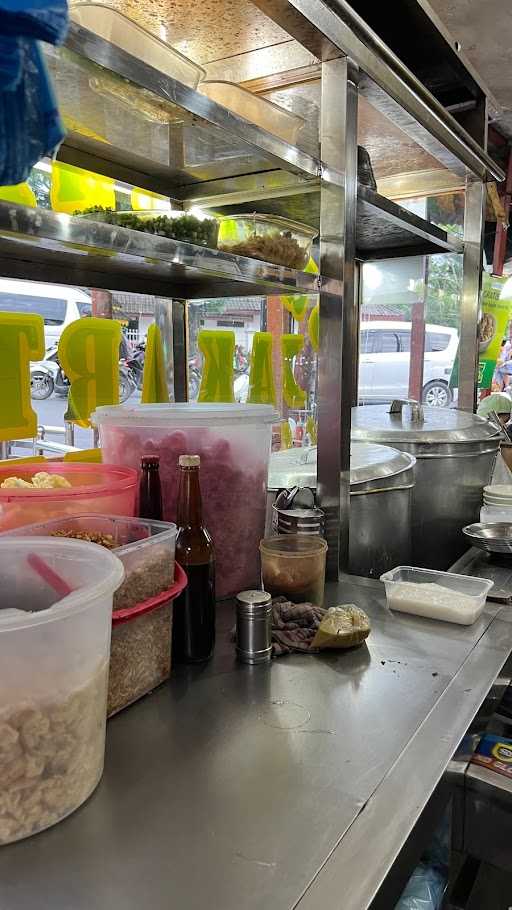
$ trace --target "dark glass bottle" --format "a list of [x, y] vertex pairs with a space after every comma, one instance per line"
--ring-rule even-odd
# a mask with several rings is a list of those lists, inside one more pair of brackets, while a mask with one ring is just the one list
[[143, 456], [141, 460], [141, 474], [139, 486], [139, 517], [144, 519], [161, 520], [163, 515], [161, 486], [159, 470], [159, 456]]
[[215, 640], [215, 558], [212, 540], [203, 523], [199, 474], [200, 456], [181, 455], [178, 464], [178, 482], [176, 559], [184, 569], [188, 578], [188, 585], [173, 606], [173, 660], [190, 663], [208, 660], [212, 656]]

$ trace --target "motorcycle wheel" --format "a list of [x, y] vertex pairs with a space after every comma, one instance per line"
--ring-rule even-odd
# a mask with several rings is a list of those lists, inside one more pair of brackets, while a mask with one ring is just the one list
[[124, 403], [132, 394], [134, 390], [135, 386], [134, 382], [127, 376], [120, 376], [119, 385], [119, 398], [121, 403]]
[[38, 371], [31, 374], [31, 398], [34, 400], [44, 400], [50, 397], [54, 390], [54, 382], [52, 376], [47, 373]]

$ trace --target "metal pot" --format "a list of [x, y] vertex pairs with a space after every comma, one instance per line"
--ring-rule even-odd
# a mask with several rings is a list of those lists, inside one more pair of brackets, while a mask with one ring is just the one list
[[[397, 565], [411, 562], [411, 517], [414, 457], [382, 445], [351, 443], [349, 572], [368, 577], [376, 577]], [[316, 489], [316, 448], [289, 449], [275, 454], [270, 457], [268, 488], [267, 515], [271, 514], [272, 505], [279, 490], [296, 486]]]
[[483, 488], [490, 481], [500, 442], [500, 434], [496, 427], [484, 419], [468, 412], [451, 409], [425, 408], [414, 402], [394, 401], [392, 405], [356, 407], [352, 412], [352, 439], [362, 442], [385, 443], [415, 456], [416, 460], [412, 518], [413, 562], [418, 566], [441, 569], [449, 568], [467, 548], [461, 528], [478, 520]]

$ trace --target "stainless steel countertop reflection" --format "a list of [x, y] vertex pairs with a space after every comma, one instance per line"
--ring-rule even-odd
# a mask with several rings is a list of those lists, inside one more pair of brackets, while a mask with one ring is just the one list
[[512, 648], [512, 626], [505, 607], [491, 603], [474, 627], [457, 626], [388, 612], [381, 582], [348, 578], [328, 587], [327, 604], [354, 602], [369, 612], [373, 630], [366, 646], [349, 652], [322, 656], [292, 655], [255, 668], [237, 664], [230, 636], [233, 615], [228, 605], [220, 609], [218, 644], [214, 661], [206, 667], [185, 668], [158, 691], [109, 721], [105, 774], [99, 788], [83, 808], [47, 832], [0, 850], [0, 907], [5, 910], [138, 910], [142, 906], [157, 910], [261, 910], [340, 910], [359, 910], [369, 904], [441, 776], [470, 721]]

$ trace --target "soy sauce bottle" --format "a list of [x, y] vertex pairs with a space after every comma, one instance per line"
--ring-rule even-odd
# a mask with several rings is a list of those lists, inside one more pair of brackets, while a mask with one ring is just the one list
[[178, 462], [178, 482], [176, 559], [184, 569], [188, 578], [188, 585], [174, 604], [173, 615], [173, 660], [188, 663], [206, 661], [212, 656], [215, 640], [215, 558], [212, 540], [203, 523], [199, 474], [201, 457], [193, 455], [181, 455]]
[[143, 456], [141, 460], [141, 474], [139, 486], [139, 517], [144, 519], [161, 520], [163, 515], [161, 486], [159, 470], [159, 456]]

